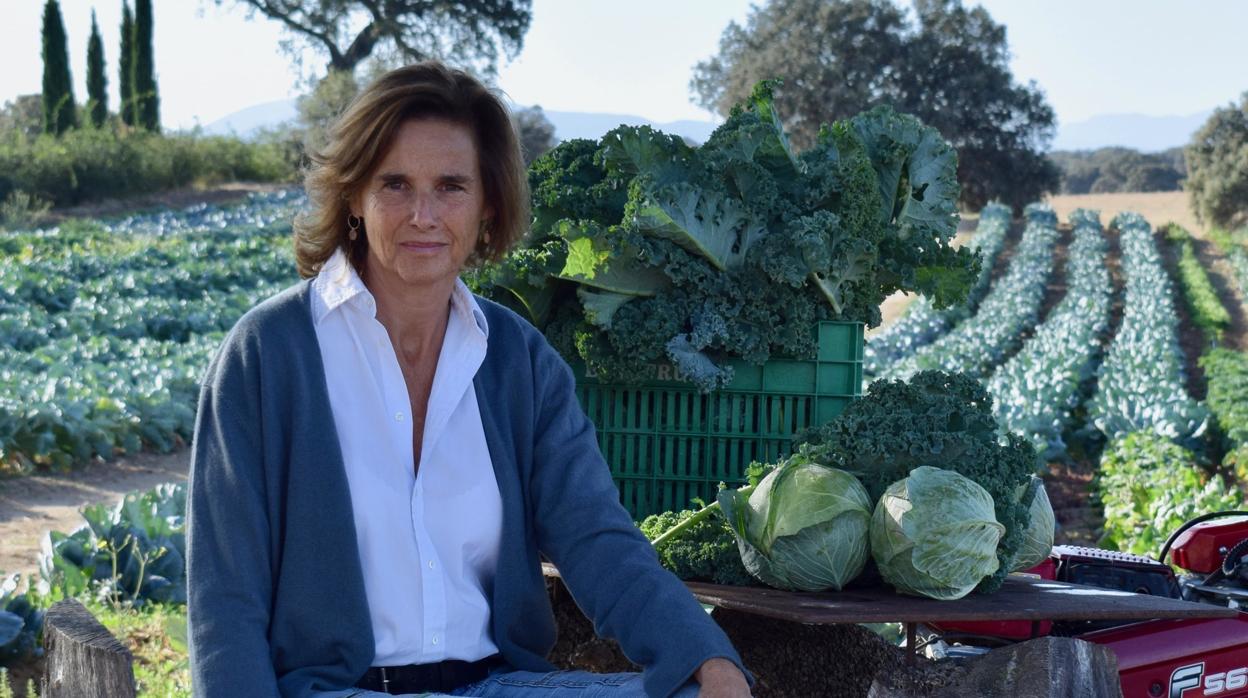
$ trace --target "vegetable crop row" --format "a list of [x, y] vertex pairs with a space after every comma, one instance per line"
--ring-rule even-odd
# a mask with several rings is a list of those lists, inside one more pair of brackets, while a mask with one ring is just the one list
[[1133, 432], [1150, 429], [1165, 437], [1181, 442], [1202, 435], [1209, 415], [1206, 408], [1188, 396], [1183, 385], [1182, 350], [1178, 341], [1178, 318], [1173, 307], [1171, 282], [1163, 267], [1149, 224], [1139, 214], [1123, 213], [1116, 217], [1113, 224], [1120, 232], [1122, 266], [1126, 279], [1123, 321], [1109, 348], [1108, 355], [1098, 374], [1098, 389], [1088, 406], [1089, 416], [1097, 428], [1111, 441]]
[[995, 401], [995, 416], [1004, 427], [1029, 439], [1046, 460], [1060, 458], [1067, 449], [1062, 435], [1071, 425], [1072, 412], [1082, 401], [1082, 387], [1093, 377], [1100, 352], [1100, 337], [1108, 327], [1112, 286], [1106, 265], [1107, 244], [1097, 212], [1078, 210], [1070, 218], [1075, 227], [1066, 266], [1067, 294], [1018, 354], [996, 371], [986, 386]]
[[1248, 354], [1234, 351], [1224, 348], [1215, 348], [1200, 358], [1200, 365], [1204, 371], [1209, 386], [1206, 403], [1214, 418], [1223, 442], [1221, 445], [1228, 454], [1223, 463], [1233, 468], [1240, 483], [1248, 483]]
[[222, 335], [250, 307], [295, 279], [289, 248], [290, 221], [302, 198], [281, 193], [254, 198], [247, 204], [223, 209], [202, 206], [103, 223], [87, 221], [47, 230], [16, 233], [0, 239], [0, 466], [25, 470], [40, 465], [62, 468], [95, 456], [110, 457], [119, 450], [131, 453], [145, 447], [165, 452], [190, 439], [201, 374]]
[[1165, 226], [1165, 234], [1168, 241], [1178, 247], [1179, 255], [1178, 266], [1179, 280], [1192, 320], [1205, 334], [1210, 341], [1218, 341], [1231, 323], [1230, 315], [1220, 300], [1204, 267], [1197, 256], [1189, 232], [1177, 224], [1171, 223]]
[[984, 378], [1017, 347], [1024, 332], [1036, 323], [1053, 263], [1053, 254], [1057, 239], [1056, 218], [1050, 207], [1034, 204], [1027, 208], [1028, 223], [1004, 276], [999, 279], [984, 298], [974, 316], [961, 322], [950, 333], [889, 368], [882, 377], [893, 379], [904, 379], [921, 370], [940, 370], [966, 373], [977, 378]]
[[943, 310], [936, 310], [926, 297], [919, 297], [911, 303], [906, 312], [893, 326], [869, 339], [865, 346], [863, 368], [866, 375], [872, 376], [882, 374], [893, 364], [912, 355], [921, 348], [936, 340], [954, 326], [974, 313], [990, 286], [995, 261], [1003, 248], [1011, 219], [1011, 210], [1006, 206], [994, 202], [983, 209], [975, 234], [968, 245], [981, 254], [982, 267], [965, 303]]
[[1136, 554], [1157, 555], [1167, 536], [1185, 522], [1199, 515], [1221, 510], [1243, 509], [1244, 495], [1217, 475], [1212, 475], [1199, 466], [1194, 453], [1151, 430], [1131, 432], [1114, 440], [1103, 454], [1095, 486], [1104, 507], [1105, 527], [1101, 545]]

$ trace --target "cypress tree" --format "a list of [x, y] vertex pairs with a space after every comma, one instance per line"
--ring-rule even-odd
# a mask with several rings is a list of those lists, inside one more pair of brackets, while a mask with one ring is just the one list
[[122, 21], [120, 32], [119, 74], [120, 110], [122, 121], [127, 125], [132, 126], [136, 124], [134, 108], [135, 102], [133, 84], [134, 42], [134, 22], [129, 3], [123, 0]]
[[160, 132], [159, 99], [155, 77], [152, 39], [153, 29], [151, 0], [136, 0], [134, 26], [134, 70], [133, 88], [136, 100], [136, 122], [148, 131]]
[[44, 66], [42, 82], [44, 125], [45, 132], [59, 135], [70, 128], [76, 126], [76, 115], [69, 64], [66, 33], [57, 0], [47, 0], [43, 13], [42, 54]]
[[87, 83], [89, 112], [91, 124], [97, 128], [103, 126], [107, 118], [108, 113], [107, 96], [107, 84], [102, 39], [99, 32], [94, 9], [93, 8], [91, 32], [87, 52]]

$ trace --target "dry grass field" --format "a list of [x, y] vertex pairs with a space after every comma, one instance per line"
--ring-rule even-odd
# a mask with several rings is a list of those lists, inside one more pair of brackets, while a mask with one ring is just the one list
[[1154, 228], [1170, 221], [1178, 223], [1196, 235], [1203, 236], [1207, 229], [1197, 221], [1189, 206], [1189, 197], [1185, 191], [1170, 192], [1092, 194], [1052, 196], [1049, 200], [1061, 221], [1066, 221], [1070, 213], [1078, 208], [1100, 209], [1103, 224], [1107, 225], [1118, 212], [1132, 211], [1144, 216]]

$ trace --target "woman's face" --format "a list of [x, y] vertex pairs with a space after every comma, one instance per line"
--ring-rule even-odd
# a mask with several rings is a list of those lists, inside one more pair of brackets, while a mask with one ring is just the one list
[[389, 286], [402, 285], [432, 288], [452, 284], [476, 246], [482, 221], [492, 215], [485, 204], [476, 148], [471, 132], [465, 126], [441, 120], [427, 119], [403, 122], [388, 152], [352, 202], [352, 211], [364, 220], [363, 231], [369, 243], [365, 277]]

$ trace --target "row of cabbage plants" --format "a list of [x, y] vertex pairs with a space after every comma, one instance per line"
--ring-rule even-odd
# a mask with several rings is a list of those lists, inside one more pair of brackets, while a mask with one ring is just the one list
[[1109, 348], [1107, 358], [1099, 371], [1098, 390], [1088, 404], [1089, 418], [1110, 441], [1140, 430], [1151, 430], [1176, 442], [1190, 444], [1204, 433], [1208, 418], [1208, 410], [1188, 395], [1184, 387], [1183, 354], [1178, 340], [1179, 322], [1173, 303], [1174, 288], [1162, 264], [1151, 227], [1143, 217], [1134, 213], [1121, 213], [1114, 219], [1113, 226], [1120, 231], [1121, 264], [1126, 278], [1123, 321]]
[[993, 265], [1004, 247], [1012, 216], [1011, 208], [994, 202], [983, 209], [974, 235], [968, 245], [980, 253], [982, 264], [977, 280], [969, 293], [965, 303], [938, 311], [925, 296], [917, 298], [908, 307], [904, 315], [887, 329], [871, 337], [865, 345], [863, 366], [864, 374], [871, 376], [882, 374], [893, 364], [912, 355], [921, 348], [933, 342], [959, 323], [974, 313], [991, 286]]
[[995, 402], [995, 416], [1004, 427], [1027, 438], [1046, 459], [1058, 459], [1066, 453], [1066, 445], [1063, 435], [1072, 425], [1072, 412], [1082, 403], [1087, 383], [1093, 379], [1101, 350], [1101, 339], [1108, 327], [1112, 285], [1106, 264], [1108, 246], [1097, 212], [1079, 209], [1070, 216], [1074, 230], [1065, 271], [1067, 282], [1067, 294], [1018, 353], [994, 373], [987, 386]]
[[295, 194], [282, 192], [253, 197], [244, 205], [225, 207], [198, 206], [178, 212], [164, 212], [107, 222], [78, 221], [57, 228], [9, 234], [0, 243], [0, 467], [25, 471], [37, 466], [65, 467], [95, 456], [110, 457], [118, 451], [169, 450], [190, 438], [200, 376], [221, 337], [246, 309], [295, 280], [289, 240], [291, 219], [303, 199]]
[[881, 377], [902, 380], [921, 370], [939, 370], [965, 373], [980, 379], [986, 378], [1021, 342], [1023, 334], [1036, 324], [1053, 264], [1055, 246], [1058, 238], [1057, 219], [1051, 207], [1041, 204], [1032, 204], [1026, 208], [1027, 225], [1006, 272], [992, 287], [981, 303], [976, 314], [960, 323], [949, 333], [909, 357], [890, 366]]

